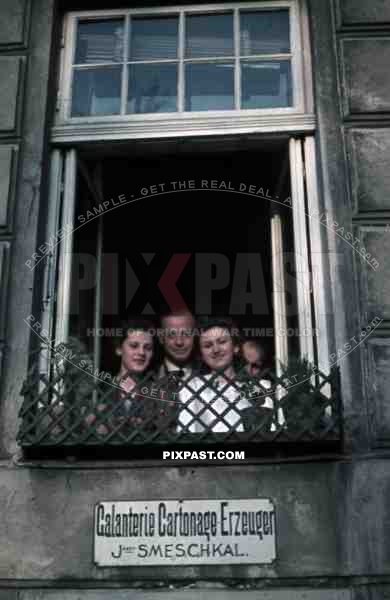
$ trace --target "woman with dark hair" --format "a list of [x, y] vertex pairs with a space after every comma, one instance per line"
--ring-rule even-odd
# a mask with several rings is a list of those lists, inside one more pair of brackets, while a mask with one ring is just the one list
[[122, 328], [122, 336], [116, 340], [115, 349], [115, 354], [120, 360], [119, 368], [116, 376], [112, 379], [112, 383], [105, 382], [104, 399], [98, 403], [94, 414], [87, 415], [87, 425], [93, 425], [99, 416], [100, 424], [97, 428], [98, 433], [105, 434], [112, 428], [121, 425], [132, 425], [145, 423], [145, 427], [149, 427], [151, 423], [150, 419], [153, 412], [154, 401], [139, 392], [141, 387], [145, 387], [146, 382], [151, 382], [153, 375], [152, 365], [156, 349], [156, 341], [153, 323], [142, 319], [131, 319], [126, 322]]
[[243, 413], [254, 406], [251, 400], [245, 396], [243, 382], [238, 375], [237, 362], [240, 350], [239, 341], [239, 333], [232, 320], [225, 318], [209, 318], [199, 324], [199, 338], [198, 342], [200, 357], [208, 372], [194, 377], [188, 381], [179, 393], [179, 398], [183, 406], [179, 413], [178, 422], [178, 431], [195, 433], [207, 431], [215, 432], [244, 431]]
[[114, 380], [121, 390], [121, 395], [131, 392], [136, 386], [140, 379], [144, 379], [148, 372], [152, 372], [152, 362], [154, 358], [156, 349], [155, 342], [154, 328], [152, 323], [146, 320], [140, 319], [132, 319], [127, 321], [122, 329], [122, 335], [117, 341], [115, 348], [115, 353], [120, 359], [119, 371]]

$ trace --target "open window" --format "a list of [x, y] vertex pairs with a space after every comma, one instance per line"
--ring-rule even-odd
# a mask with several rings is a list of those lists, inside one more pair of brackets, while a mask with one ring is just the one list
[[[43, 328], [30, 324], [41, 339], [39, 373], [32, 396], [24, 405], [29, 424], [21, 440], [40, 439], [41, 445], [65, 447], [72, 445], [99, 447], [123, 445], [129, 447], [200, 442], [249, 444], [260, 441], [270, 448], [276, 441], [295, 442], [338, 438], [338, 397], [329, 361], [325, 290], [317, 278], [324, 276], [324, 264], [316, 269], [316, 285], [313, 286], [311, 256], [321, 260], [319, 223], [308, 216], [307, 196], [317, 200], [313, 163], [314, 139], [259, 138], [243, 140], [221, 139], [163, 144], [134, 144], [130, 147], [112, 148], [103, 154], [98, 148], [53, 155], [52, 187], [57, 193], [57, 207], [53, 206], [51, 241], [58, 226], [64, 233], [60, 242], [46, 256], [46, 281], [54, 283], [45, 296], [46, 302], [42, 317]], [[210, 431], [198, 414], [203, 408], [194, 408], [202, 393], [184, 381], [169, 397], [169, 379], [153, 380], [150, 371], [139, 382], [136, 401], [126, 426], [121, 403], [108, 404], [118, 368], [115, 344], [121, 324], [130, 316], [147, 316], [157, 335], [161, 315], [170, 311], [177, 297], [197, 317], [231, 317], [243, 337], [259, 340], [267, 357], [257, 378], [245, 374], [227, 385], [237, 391], [237, 399], [243, 397], [243, 386], [252, 399], [252, 408], [237, 401], [232, 409], [227, 398], [221, 410], [214, 398]], [[305, 377], [298, 373], [289, 379], [288, 365], [297, 355], [322, 368]], [[171, 264], [181, 265], [168, 286], [160, 284]], [[180, 413], [189, 406], [185, 426], [180, 426]], [[90, 422], [87, 417], [103, 405], [105, 410]], [[54, 181], [60, 176], [63, 162], [63, 187]], [[304, 179], [304, 161], [312, 163]], [[298, 411], [297, 397], [307, 398]], [[43, 329], [55, 346], [42, 339]], [[206, 373], [199, 364], [198, 380]], [[39, 407], [35, 395], [40, 388]]]
[[[310, 57], [307, 53], [307, 20], [303, 1], [284, 1], [67, 14], [58, 113], [52, 133], [53, 144], [47, 242], [32, 266], [43, 273], [42, 303], [29, 324], [35, 349], [25, 387], [19, 440], [25, 451], [87, 449], [135, 453], [137, 448], [194, 444], [243, 444], [254, 452], [306, 445], [336, 443], [340, 440], [340, 402], [335, 371], [329, 361], [329, 309], [325, 286], [327, 265], [322, 227], [312, 213], [320, 214], [310, 80]], [[154, 377], [151, 368], [124, 402], [112, 401], [118, 367], [114, 341], [128, 315], [148, 318], [157, 333], [162, 315], [177, 308], [178, 301], [197, 317], [231, 317], [242, 337], [260, 341], [266, 358], [255, 378], [241, 364], [229, 381], [210, 393], [214, 381], [201, 359], [195, 368], [197, 384]], [[158, 342], [153, 357], [159, 362]]]

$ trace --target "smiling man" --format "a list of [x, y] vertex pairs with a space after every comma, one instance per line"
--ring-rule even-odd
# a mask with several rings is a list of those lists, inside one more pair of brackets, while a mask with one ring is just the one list
[[176, 398], [182, 386], [193, 376], [194, 329], [195, 320], [192, 314], [186, 310], [173, 313], [163, 314], [160, 319], [159, 339], [163, 353], [162, 363], [158, 369], [156, 386], [159, 386], [160, 390], [169, 401], [160, 402], [158, 426], [163, 429], [176, 431], [179, 411], [179, 403]]
[[163, 378], [169, 375], [175, 375], [180, 378], [186, 380], [192, 375], [193, 363], [194, 337], [194, 331], [195, 321], [193, 315], [189, 312], [184, 310], [180, 312], [162, 315], [160, 322], [161, 325], [159, 339], [164, 353], [162, 365], [159, 370], [159, 378]]

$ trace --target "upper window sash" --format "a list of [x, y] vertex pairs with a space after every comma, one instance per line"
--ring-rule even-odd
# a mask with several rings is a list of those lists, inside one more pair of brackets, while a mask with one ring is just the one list
[[[56, 124], [72, 124], [92, 122], [127, 122], [143, 120], [176, 119], [184, 113], [187, 118], [204, 118], [206, 114], [222, 116], [234, 115], [303, 114], [305, 110], [301, 32], [298, 6], [296, 0], [281, 0], [272, 2], [244, 3], [232, 3], [213, 5], [200, 5], [188, 7], [171, 7], [124, 10], [69, 12], [65, 24], [65, 45], [63, 53], [60, 83], [60, 90]], [[274, 53], [252, 53], [248, 56], [241, 53], [243, 41], [239, 29], [239, 20], [250, 11], [255, 13], [288, 10], [290, 52]], [[174, 17], [178, 18], [177, 56], [158, 59], [129, 56], [129, 43], [132, 21], [143, 17]], [[211, 53], [200, 56], [188, 56], [185, 52], [185, 45], [188, 40], [184, 30], [186, 17], [188, 25], [191, 15], [213, 15], [232, 14], [233, 24], [233, 54], [215, 56]], [[274, 63], [276, 72], [284, 62], [279, 69], [291, 70], [292, 106], [263, 108], [247, 108], [242, 100], [242, 73], [247, 70], [247, 81], [250, 87], [255, 69], [269, 69]], [[144, 108], [139, 112], [133, 112], [127, 97], [130, 75], [136, 80], [137, 72], [144, 77], [147, 70], [142, 71], [144, 65], [152, 72], [154, 68], [164, 68], [164, 81], [171, 79], [171, 90], [176, 76], [177, 105], [166, 112], [149, 112]], [[123, 22], [122, 36], [108, 62], [101, 61], [80, 63], [80, 54], [76, 57], [78, 26], [80, 22], [114, 21], [119, 19]], [[93, 68], [105, 69], [102, 88], [117, 87], [116, 114], [87, 114], [80, 116], [72, 105], [73, 86], [78, 85], [82, 90], [86, 85], [81, 71], [86, 70], [92, 75]], [[185, 94], [185, 77], [196, 82], [207, 76], [213, 80], [213, 69], [217, 74], [223, 87], [225, 77], [234, 82], [231, 99], [221, 98], [225, 105], [222, 110], [218, 107], [196, 109], [202, 101], [201, 93], [192, 103], [195, 109], [189, 108], [188, 86]], [[104, 108], [104, 97], [100, 106]]]

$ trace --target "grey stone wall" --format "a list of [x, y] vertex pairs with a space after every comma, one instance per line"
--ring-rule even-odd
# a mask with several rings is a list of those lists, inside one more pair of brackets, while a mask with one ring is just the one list
[[44, 212], [45, 187], [47, 183], [46, 136], [49, 123], [46, 118], [48, 113], [50, 64], [53, 45], [53, 22], [54, 0], [3, 0], [0, 5], [0, 79], [2, 92], [0, 98], [0, 248], [0, 350], [3, 349], [3, 372], [1, 382], [2, 401], [0, 407], [0, 455], [9, 455], [16, 451], [17, 414], [21, 403], [20, 393], [27, 367], [29, 332], [23, 321], [32, 312], [33, 298], [34, 274], [24, 265], [37, 248], [39, 211]]
[[369, 2], [365, 2], [361, 0], [337, 0], [338, 4], [337, 6], [338, 12], [339, 25], [346, 26], [352, 26], [361, 25], [366, 29], [371, 25], [380, 27], [388, 25], [390, 22], [390, 6], [387, 0], [372, 0]]
[[0, 77], [2, 93], [0, 99], [0, 376], [2, 371], [5, 342], [5, 329], [7, 290], [11, 249], [14, 241], [14, 222], [16, 179], [19, 162], [23, 88], [25, 80], [25, 71], [27, 56], [27, 40], [30, 10], [29, 3], [24, 0], [4, 0], [1, 6], [0, 35]]
[[[384, 590], [390, 567], [390, 550], [386, 533], [390, 520], [388, 461], [376, 459], [373, 469], [373, 461], [301, 463], [215, 467], [187, 466], [162, 469], [160, 465], [131, 467], [102, 467], [23, 465], [11, 468], [3, 465], [0, 471], [0, 501], [3, 508], [0, 521], [0, 537], [7, 542], [0, 547], [0, 582], [4, 588], [7, 581], [13, 581], [19, 589], [28, 589], [32, 583], [46, 582], [46, 587], [98, 588], [113, 585], [119, 588], [166, 589], [170, 586], [191, 589], [195, 581], [216, 582], [223, 588], [268, 590], [270, 599], [277, 597], [270, 593], [287, 588], [296, 589], [297, 597], [305, 588], [314, 591], [306, 598], [334, 598], [313, 590], [331, 589], [338, 590], [359, 588], [363, 582], [375, 584], [379, 579]], [[128, 500], [194, 498], [272, 497], [276, 507], [277, 559], [273, 565], [178, 566], [98, 568], [93, 563], [93, 516], [95, 504], [103, 499]]]
[[355, 234], [364, 248], [374, 256], [379, 264], [375, 269], [355, 254], [355, 269], [359, 292], [359, 304], [362, 326], [377, 317], [383, 321], [361, 350], [361, 370], [364, 374], [365, 414], [367, 414], [369, 443], [370, 448], [390, 446], [390, 413], [388, 409], [388, 379], [389, 375], [388, 350], [390, 331], [390, 177], [390, 126], [390, 81], [388, 65], [390, 60], [390, 4], [385, 0], [366, 2], [355, 0], [338, 0], [335, 4], [336, 38], [339, 73], [341, 124], [347, 160], [347, 182]]
[[[243, 579], [284, 577], [335, 576], [343, 572], [344, 552], [337, 538], [337, 515], [340, 509], [333, 488], [337, 483], [337, 468], [329, 464], [322, 467], [311, 465], [208, 467], [147, 468], [81, 469], [32, 469], [21, 467], [17, 470], [1, 471], [0, 502], [8, 508], [0, 527], [0, 537], [7, 536], [8, 548], [0, 548], [0, 580], [10, 575], [15, 579], [100, 581], [199, 579]], [[268, 566], [236, 565], [98, 568], [93, 565], [93, 516], [95, 504], [103, 500], [181, 499], [194, 498], [217, 498], [271, 497], [275, 503], [277, 538], [277, 563]]]
[[[380, 264], [374, 271], [336, 239], [330, 241], [331, 248], [346, 255], [334, 289], [336, 344], [341, 345], [376, 315], [384, 320], [366, 344], [340, 365], [346, 426], [344, 459], [222, 467], [142, 465], [46, 465], [18, 463], [16, 439], [21, 386], [26, 373], [29, 332], [23, 321], [33, 305], [33, 274], [23, 265], [37, 247], [39, 212], [45, 213], [47, 168], [51, 59], [54, 44], [55, 0], [2, 0], [0, 4], [0, 78], [3, 84], [0, 105], [0, 352], [5, 348], [0, 415], [0, 540], [0, 600], [156, 600], [160, 597], [193, 600], [246, 598], [250, 600], [379, 600], [390, 596], [390, 469], [384, 452], [390, 441], [390, 411], [388, 406], [390, 317], [389, 299], [390, 211], [389, 175], [390, 99], [388, 67], [390, 56], [390, 3], [386, 0], [308, 0], [312, 38], [321, 181], [324, 209], [356, 231], [356, 236]], [[272, 497], [277, 505], [278, 559], [274, 566], [193, 567], [97, 569], [92, 563], [93, 505], [103, 499], [143, 499], [194, 498]], [[162, 590], [146, 590], [148, 584]]]

